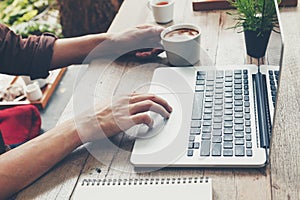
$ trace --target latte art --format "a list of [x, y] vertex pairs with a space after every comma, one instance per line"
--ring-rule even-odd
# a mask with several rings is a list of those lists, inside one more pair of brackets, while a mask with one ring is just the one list
[[180, 28], [182, 29], [177, 29], [169, 32], [165, 34], [164, 38], [170, 41], [180, 41], [193, 38], [194, 37], [199, 34], [199, 31], [198, 31], [194, 29], [184, 28]]

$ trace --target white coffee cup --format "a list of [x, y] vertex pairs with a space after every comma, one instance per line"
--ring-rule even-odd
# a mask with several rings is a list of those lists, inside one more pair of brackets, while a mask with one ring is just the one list
[[38, 84], [37, 83], [34, 83], [27, 85], [25, 91], [27, 98], [30, 101], [36, 101], [42, 98], [42, 92]]
[[176, 24], [165, 29], [161, 34], [162, 44], [166, 52], [169, 63], [174, 66], [184, 66], [195, 65], [200, 59], [200, 40], [201, 32], [199, 27], [195, 25], [191, 24]]
[[170, 22], [173, 20], [174, 10], [174, 0], [150, 0], [149, 3], [149, 8], [152, 10], [153, 16], [156, 22], [162, 24]]

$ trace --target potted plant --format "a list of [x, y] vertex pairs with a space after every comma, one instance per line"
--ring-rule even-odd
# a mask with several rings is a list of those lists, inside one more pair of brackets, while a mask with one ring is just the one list
[[228, 14], [234, 17], [237, 22], [232, 28], [239, 29], [238, 32], [244, 32], [247, 54], [252, 57], [256, 58], [260, 58], [265, 56], [265, 54], [271, 32], [272, 30], [276, 32], [276, 28], [278, 27], [278, 22], [276, 14], [276, 9], [274, 0], [228, 0], [236, 10], [236, 12]]

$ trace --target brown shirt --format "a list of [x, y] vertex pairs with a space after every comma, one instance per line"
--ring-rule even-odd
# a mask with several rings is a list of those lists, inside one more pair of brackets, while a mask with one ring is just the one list
[[41, 78], [46, 78], [49, 74], [49, 69], [53, 52], [53, 46], [56, 39], [58, 39], [54, 35], [46, 33], [40, 36], [31, 36], [25, 39], [15, 33], [3, 24], [0, 24], [0, 73], [3, 73], [13, 75], [29, 75], [32, 79]]

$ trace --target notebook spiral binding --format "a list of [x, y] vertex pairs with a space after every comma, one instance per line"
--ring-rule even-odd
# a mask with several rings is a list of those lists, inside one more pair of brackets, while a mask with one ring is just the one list
[[129, 185], [149, 185], [168, 184], [178, 184], [197, 183], [208, 183], [209, 179], [208, 177], [190, 177], [188, 178], [159, 178], [153, 179], [155, 178], [147, 179], [84, 179], [82, 182], [81, 186], [100, 186]]

